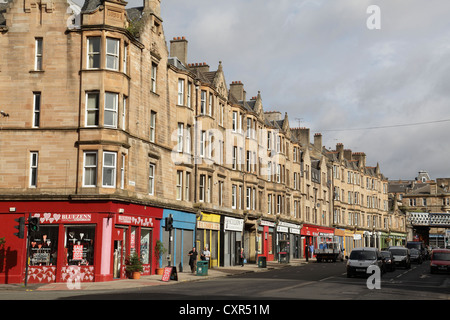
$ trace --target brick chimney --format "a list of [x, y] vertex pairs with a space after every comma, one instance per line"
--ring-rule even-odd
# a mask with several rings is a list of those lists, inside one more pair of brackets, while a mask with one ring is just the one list
[[184, 38], [186, 37], [174, 37], [170, 42], [170, 56], [172, 57], [176, 57], [182, 62], [184, 66], [187, 66], [187, 57], [188, 41]]

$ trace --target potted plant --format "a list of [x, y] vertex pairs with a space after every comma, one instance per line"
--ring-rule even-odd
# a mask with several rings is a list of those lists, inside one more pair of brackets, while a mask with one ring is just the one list
[[158, 260], [157, 263], [156, 274], [161, 275], [162, 275], [164, 270], [163, 268], [159, 268], [159, 261], [161, 258], [161, 256], [167, 252], [167, 250], [164, 246], [162, 241], [158, 240], [156, 241], [155, 250], [155, 256], [156, 256]]
[[126, 270], [133, 280], [134, 279], [140, 279], [140, 274], [143, 270], [143, 265], [141, 260], [139, 256], [135, 251], [133, 254], [129, 256], [126, 266]]

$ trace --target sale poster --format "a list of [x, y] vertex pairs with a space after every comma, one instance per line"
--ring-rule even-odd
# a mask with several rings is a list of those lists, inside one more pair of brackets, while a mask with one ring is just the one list
[[73, 260], [82, 260], [83, 252], [83, 245], [74, 245], [73, 248]]

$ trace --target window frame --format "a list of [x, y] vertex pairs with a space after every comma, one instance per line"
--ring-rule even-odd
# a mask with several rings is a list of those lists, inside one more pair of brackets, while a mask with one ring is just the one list
[[[96, 151], [84, 151], [83, 154], [83, 175], [82, 180], [83, 178], [82, 185], [84, 187], [96, 187], [97, 185], [98, 162], [98, 152]], [[95, 169], [94, 178], [94, 184], [86, 184], [86, 169], [92, 169], [94, 168]], [[88, 154], [95, 155], [95, 165], [91, 165], [87, 166], [86, 163], [86, 155]]]
[[[117, 175], [117, 152], [107, 151], [103, 151], [102, 160], [102, 187], [105, 188], [115, 188], [117, 183], [116, 181]], [[107, 169], [111, 170], [112, 174], [111, 179], [112, 185], [105, 184], [105, 176], [106, 178], [105, 170], [109, 170]], [[107, 155], [111, 155], [113, 156], [114, 164], [112, 165], [107, 165], [105, 164], [105, 160]]]
[[39, 159], [39, 152], [37, 151], [30, 151], [30, 170], [29, 187], [32, 188], [37, 188], [38, 177]]
[[[106, 41], [105, 60], [105, 69], [116, 71], [119, 71], [120, 45], [120, 40], [116, 38], [106, 37]], [[115, 52], [109, 52], [109, 42], [114, 42], [114, 44]], [[107, 58], [112, 58], [113, 63], [113, 67], [109, 67], [108, 65], [109, 59]]]

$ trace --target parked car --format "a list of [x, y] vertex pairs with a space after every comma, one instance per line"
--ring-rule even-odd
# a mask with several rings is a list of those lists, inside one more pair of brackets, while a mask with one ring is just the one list
[[421, 241], [410, 241], [406, 243], [406, 248], [411, 249], [416, 248], [414, 249], [418, 249], [421, 255], [423, 261], [427, 259], [428, 253], [423, 242]]
[[418, 262], [416, 263], [421, 264], [423, 261], [423, 259], [421, 255], [419, 250], [414, 248], [410, 249], [410, 258], [411, 262]]
[[367, 247], [362, 247], [360, 248], [356, 248], [352, 250], [350, 256], [345, 257], [348, 259], [347, 264], [347, 277], [351, 277], [355, 275], [360, 275], [367, 276], [367, 268], [372, 265], [378, 266], [383, 274], [385, 269], [384, 264], [384, 260], [380, 252], [377, 248]]
[[433, 250], [431, 255], [430, 270], [431, 273], [444, 272], [450, 272], [450, 249], [437, 249]]
[[389, 251], [392, 252], [396, 266], [401, 266], [409, 269], [411, 266], [410, 254], [410, 250], [408, 248], [400, 246], [392, 246], [394, 247], [389, 247]]
[[382, 250], [384, 251], [381, 251], [381, 255], [382, 255], [385, 261], [385, 270], [388, 271], [394, 271], [395, 269], [395, 261], [391, 251], [386, 250]]

